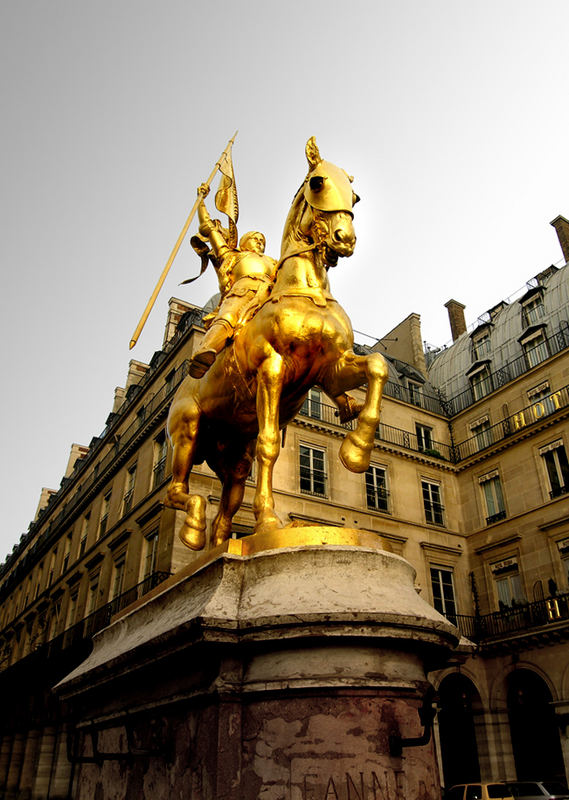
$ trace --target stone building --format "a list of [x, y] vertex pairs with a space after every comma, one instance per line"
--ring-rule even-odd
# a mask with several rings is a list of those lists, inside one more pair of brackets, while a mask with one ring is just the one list
[[[529, 280], [522, 294], [494, 306], [467, 330], [463, 304], [451, 299], [447, 305], [454, 342], [444, 349], [424, 351], [418, 314], [411, 314], [374, 346], [388, 358], [390, 372], [372, 464], [364, 476], [346, 472], [337, 456], [346, 426], [340, 424], [330, 400], [316, 388], [310, 392], [301, 412], [288, 429], [275, 471], [275, 498], [282, 520], [357, 528], [377, 534], [390, 550], [405, 557], [416, 568], [416, 589], [460, 629], [465, 639], [446, 669], [430, 676], [439, 695], [435, 739], [443, 784], [506, 778], [566, 778], [569, 773], [569, 660], [566, 653], [569, 628], [569, 297], [569, 221], [560, 216], [553, 221], [565, 258]], [[131, 360], [124, 389], [119, 387], [103, 431], [86, 446], [72, 445], [68, 468], [57, 491], [43, 490], [36, 517], [0, 569], [0, 678], [2, 713], [0, 720], [0, 797], [71, 798], [76, 764], [75, 732], [67, 710], [50, 689], [89, 654], [93, 634], [107, 626], [113, 617], [196, 557], [176, 537], [184, 515], [162, 505], [172, 467], [165, 428], [169, 404], [203, 335], [202, 309], [172, 298], [162, 347], [147, 364]], [[203, 464], [193, 471], [194, 489], [208, 497], [208, 519], [213, 519], [219, 502], [219, 483]], [[236, 538], [252, 532], [254, 468], [233, 528]]]

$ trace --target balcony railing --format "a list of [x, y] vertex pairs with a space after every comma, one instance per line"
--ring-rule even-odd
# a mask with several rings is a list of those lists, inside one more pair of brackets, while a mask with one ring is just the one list
[[505, 608], [498, 612], [477, 616], [457, 615], [457, 625], [462, 635], [477, 643], [484, 643], [494, 641], [527, 631], [535, 632], [536, 629], [553, 625], [569, 620], [569, 592], [545, 599], [524, 604], [518, 604], [509, 608]]
[[455, 446], [455, 461], [461, 461], [507, 438], [522, 429], [552, 414], [561, 409], [569, 407], [569, 386], [565, 386], [561, 389], [551, 393], [503, 420], [484, 430], [483, 435], [479, 433], [460, 443]]
[[[414, 433], [380, 423], [376, 435], [377, 440], [422, 453], [433, 458], [444, 460], [451, 460], [452, 452], [451, 447], [443, 442], [432, 441], [429, 448], [425, 448], [422, 441]], [[314, 404], [310, 407], [299, 412], [299, 416], [313, 420], [315, 423], [324, 422], [329, 425], [350, 430], [355, 429], [355, 422], [340, 423], [337, 408], [323, 403]]]
[[[445, 404], [448, 409], [449, 416], [454, 416], [470, 406], [483, 396], [509, 383], [528, 371], [537, 364], [528, 363], [528, 357], [525, 353], [487, 375], [483, 395], [476, 397], [471, 387], [449, 399]], [[569, 347], [569, 325], [565, 320], [559, 328], [556, 333], [544, 339], [544, 344], [541, 361], [560, 352]]]
[[[84, 618], [79, 622], [72, 625], [56, 637], [42, 644], [22, 659], [18, 660], [15, 664], [20, 664], [28, 659], [49, 659], [54, 658], [70, 648], [82, 642], [88, 641], [96, 633], [109, 625], [112, 617], [121, 610], [142, 597], [170, 576], [170, 572], [154, 572], [141, 582]], [[0, 670], [4, 669], [0, 665]]]

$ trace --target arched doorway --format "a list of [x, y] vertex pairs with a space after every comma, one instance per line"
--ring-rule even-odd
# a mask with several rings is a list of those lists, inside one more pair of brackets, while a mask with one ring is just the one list
[[444, 786], [448, 788], [458, 783], [480, 782], [480, 770], [474, 720], [474, 712], [481, 707], [480, 695], [472, 682], [460, 673], [453, 673], [444, 678], [439, 688], [439, 708], [438, 721]]
[[559, 780], [565, 781], [565, 774], [559, 732], [551, 703], [552, 697], [548, 687], [540, 676], [528, 669], [520, 669], [511, 673], [508, 678], [508, 709], [512, 744], [517, 775], [518, 780], [535, 780], [538, 775], [540, 779]]

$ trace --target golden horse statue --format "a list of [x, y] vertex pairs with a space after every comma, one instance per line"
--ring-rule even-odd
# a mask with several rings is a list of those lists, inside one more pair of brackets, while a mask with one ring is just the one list
[[[173, 447], [173, 473], [165, 504], [187, 512], [179, 537], [192, 550], [202, 550], [206, 543], [206, 499], [190, 492], [189, 481], [192, 466], [206, 461], [220, 479], [222, 488], [219, 510], [212, 524], [211, 546], [218, 546], [231, 536], [232, 518], [242, 503], [246, 479], [256, 455], [257, 483], [254, 497], [255, 533], [271, 532], [283, 526], [275, 511], [272, 487], [273, 469], [280, 450], [280, 431], [297, 415], [310, 388], [318, 384], [337, 404], [342, 422], [357, 417], [355, 429], [348, 432], [340, 448], [340, 460], [347, 469], [360, 473], [368, 468], [379, 418], [383, 387], [388, 375], [387, 362], [378, 352], [363, 356], [353, 353], [353, 332], [349, 318], [329, 291], [328, 268], [336, 265], [339, 257], [352, 256], [356, 240], [353, 224], [353, 205], [359, 199], [352, 190], [350, 177], [343, 170], [321, 158], [313, 137], [305, 146], [310, 170], [294, 199], [285, 224], [280, 258], [270, 296], [251, 319], [235, 332], [233, 341], [221, 352], [203, 378], [186, 377], [176, 393], [169, 412], [168, 431]], [[359, 404], [344, 392], [367, 384], [364, 404]]]

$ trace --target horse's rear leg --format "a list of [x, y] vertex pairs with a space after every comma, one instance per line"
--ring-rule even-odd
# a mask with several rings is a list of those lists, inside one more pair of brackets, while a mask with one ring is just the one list
[[181, 415], [178, 420], [172, 420], [170, 427], [173, 453], [172, 479], [168, 489], [165, 505], [186, 511], [186, 517], [179, 533], [181, 541], [192, 550], [200, 550], [204, 548], [206, 540], [206, 531], [205, 518], [206, 500], [200, 495], [189, 495], [189, 478], [192, 467], [197, 440], [197, 435], [199, 424], [199, 413], [196, 409], [195, 413]]
[[380, 417], [380, 407], [384, 385], [388, 377], [388, 364], [380, 353], [373, 353], [367, 356], [358, 356], [348, 350], [321, 383], [328, 394], [336, 399], [347, 390], [355, 388], [367, 382], [367, 390], [365, 399], [357, 418], [356, 428], [348, 433], [340, 448], [340, 459], [344, 466], [351, 471], [359, 473], [364, 472], [369, 466], [371, 454], [374, 444], [375, 434]]
[[241, 505], [244, 494], [246, 480], [250, 472], [255, 450], [255, 442], [251, 441], [246, 446], [244, 453], [237, 458], [234, 463], [228, 466], [222, 478], [222, 491], [219, 510], [212, 524], [212, 546], [218, 546], [228, 539], [232, 531], [232, 519]]

